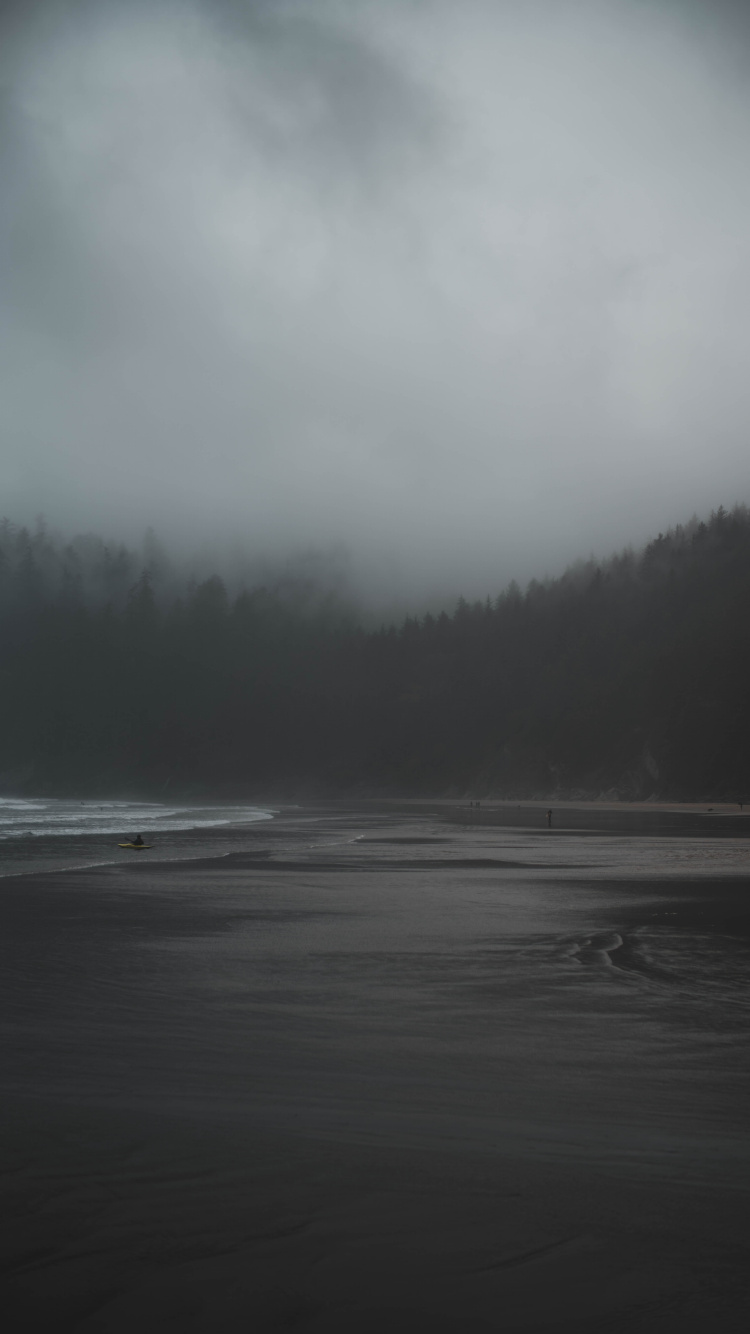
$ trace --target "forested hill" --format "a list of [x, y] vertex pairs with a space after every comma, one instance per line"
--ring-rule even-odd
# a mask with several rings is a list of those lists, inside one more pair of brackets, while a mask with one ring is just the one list
[[3, 791], [274, 794], [372, 792], [540, 797], [618, 793], [621, 797], [750, 798], [750, 514], [743, 508], [661, 535], [641, 552], [580, 565], [554, 580], [506, 590], [494, 603], [459, 604], [454, 614], [406, 620], [401, 626], [372, 632], [358, 626], [345, 606], [301, 583], [250, 588], [231, 598], [218, 576], [193, 585], [160, 579], [156, 563], [91, 538], [67, 545], [5, 524], [0, 533], [0, 709], [0, 785]]

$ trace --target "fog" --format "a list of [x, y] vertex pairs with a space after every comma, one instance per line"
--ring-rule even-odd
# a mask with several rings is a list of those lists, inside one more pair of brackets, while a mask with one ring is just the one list
[[748, 500], [750, 225], [748, 30], [741, 6], [675, 3], [340, 0], [103, 3], [31, 4], [3, 9], [0, 384], [3, 406], [0, 509], [17, 522], [43, 512], [53, 524], [132, 538], [151, 525], [174, 547], [236, 542], [270, 555], [311, 547], [347, 549], [362, 584], [387, 595], [495, 594], [507, 581], [554, 573], [575, 557], [606, 552], [710, 508]]

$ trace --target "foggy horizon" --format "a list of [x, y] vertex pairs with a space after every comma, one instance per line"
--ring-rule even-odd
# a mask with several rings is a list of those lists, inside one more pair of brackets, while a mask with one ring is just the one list
[[538, 583], [548, 587], [569, 576], [587, 578], [593, 566], [605, 570], [623, 559], [638, 562], [655, 539], [683, 541], [724, 515], [742, 524], [747, 521], [748, 507], [740, 504], [730, 510], [721, 505], [709, 514], [694, 514], [685, 521], [648, 535], [643, 543], [628, 543], [605, 552], [588, 551], [554, 569], [536, 570], [523, 579], [511, 574], [498, 583], [481, 584], [481, 577], [462, 585], [459, 574], [450, 575], [440, 584], [418, 583], [394, 561], [366, 559], [343, 544], [301, 546], [275, 549], [245, 546], [238, 539], [166, 544], [153, 528], [126, 538], [104, 531], [63, 529], [50, 523], [41, 513], [29, 524], [15, 523], [9, 516], [0, 514], [0, 525], [8, 525], [9, 550], [24, 528], [35, 544], [40, 538], [53, 556], [46, 577], [56, 589], [52, 568], [80, 570], [98, 565], [97, 551], [106, 548], [111, 555], [125, 553], [133, 562], [130, 584], [121, 592], [135, 592], [144, 573], [149, 574], [154, 591], [161, 601], [184, 597], [185, 589], [198, 587], [207, 580], [220, 579], [231, 602], [245, 592], [287, 589], [292, 596], [306, 587], [311, 607], [330, 597], [366, 628], [398, 624], [405, 619], [455, 612], [459, 602], [496, 604], [511, 591], [532, 592]]
[[510, 582], [555, 575], [590, 553], [600, 559], [690, 518], [749, 500], [747, 451], [750, 253], [750, 187], [744, 162], [750, 107], [747, 76], [750, 24], [741, 5], [570, 0], [542, 3], [397, 3], [393, 0], [120, 4], [55, 4], [3, 7], [2, 372], [1, 512], [21, 524], [43, 512], [51, 527], [137, 543], [148, 527], [176, 553], [240, 543], [250, 556], [277, 560], [297, 551], [350, 552], [352, 576], [369, 597], [404, 603], [496, 594]]

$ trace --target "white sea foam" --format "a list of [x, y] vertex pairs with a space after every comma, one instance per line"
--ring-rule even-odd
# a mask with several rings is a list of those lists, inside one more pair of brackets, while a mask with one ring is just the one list
[[[186, 804], [133, 801], [75, 801], [46, 798], [6, 798], [0, 800], [0, 876], [42, 869], [58, 869], [79, 864], [83, 855], [87, 864], [101, 864], [101, 840], [128, 841], [139, 831], [147, 842], [158, 844], [158, 855], [180, 856], [180, 840], [189, 839], [192, 845], [191, 833], [221, 828], [228, 830], [235, 826], [239, 835], [243, 827], [274, 818], [269, 808], [246, 805]], [[75, 839], [75, 852], [69, 844]]]

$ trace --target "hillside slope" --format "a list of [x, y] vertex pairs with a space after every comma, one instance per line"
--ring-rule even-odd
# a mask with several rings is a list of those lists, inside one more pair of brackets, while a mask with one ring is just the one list
[[[750, 791], [750, 515], [741, 508], [661, 535], [641, 552], [579, 565], [557, 579], [506, 590], [494, 603], [460, 604], [454, 612], [372, 632], [355, 625], [349, 609], [306, 588], [255, 588], [231, 600], [219, 578], [156, 595], [152, 576], [120, 553], [108, 557], [113, 594], [102, 571], [104, 544], [89, 547], [99, 565], [99, 584], [79, 553], [76, 566], [46, 538], [6, 528], [1, 550], [0, 781], [5, 789], [174, 790], [445, 792], [517, 796], [612, 795], [739, 799]], [[135, 581], [123, 591], [123, 572]]]

